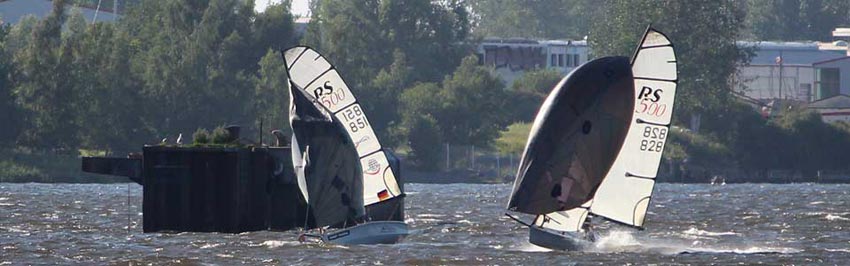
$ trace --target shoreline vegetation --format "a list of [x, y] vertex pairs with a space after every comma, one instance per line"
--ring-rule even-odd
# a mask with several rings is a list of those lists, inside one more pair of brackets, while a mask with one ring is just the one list
[[[0, 25], [0, 182], [124, 182], [124, 179], [80, 173], [80, 156], [97, 153], [121, 156], [140, 150], [143, 144], [173, 143], [180, 133], [187, 139], [196, 129], [221, 125], [242, 125], [242, 136], [254, 138], [273, 129], [288, 130], [288, 82], [279, 50], [297, 45], [308, 45], [326, 54], [356, 93], [383, 146], [395, 150], [402, 158], [408, 182], [447, 182], [451, 181], [502, 182], [513, 179], [531, 123], [541, 103], [563, 75], [551, 70], [529, 69], [511, 85], [497, 76], [497, 67], [519, 67], [508, 64], [484, 65], [476, 46], [485, 37], [586, 40], [594, 56], [631, 55], [641, 33], [649, 23], [675, 40], [679, 63], [679, 83], [671, 133], [658, 179], [662, 182], [707, 182], [715, 176], [724, 176], [728, 183], [755, 181], [779, 182], [846, 181], [850, 167], [850, 123], [824, 123], [819, 115], [798, 104], [783, 105], [765, 115], [732, 94], [738, 67], [748, 63], [754, 51], [735, 45], [740, 40], [796, 40], [829, 41], [834, 27], [850, 24], [850, 2], [839, 0], [816, 1], [804, 6], [775, 1], [697, 1], [651, 0], [613, 1], [562, 0], [545, 1], [497, 0], [464, 1], [334, 0], [312, 1], [310, 23], [296, 26], [288, 6], [272, 5], [264, 13], [256, 13], [250, 0], [159, 0], [131, 1], [118, 21], [91, 23], [72, 5], [81, 1], [55, 0], [53, 11], [43, 17], [29, 16], [15, 22]], [[799, 19], [783, 19], [790, 14]]]

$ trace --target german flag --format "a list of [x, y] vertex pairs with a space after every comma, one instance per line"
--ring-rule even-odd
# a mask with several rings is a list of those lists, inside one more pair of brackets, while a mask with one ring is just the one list
[[381, 201], [388, 199], [390, 196], [387, 190], [383, 190], [378, 193], [377, 194], [380, 202]]

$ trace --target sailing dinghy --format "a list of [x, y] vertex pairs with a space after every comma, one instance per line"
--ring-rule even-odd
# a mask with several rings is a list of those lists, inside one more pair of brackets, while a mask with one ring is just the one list
[[[506, 215], [530, 228], [529, 242], [546, 248], [562, 250], [580, 250], [591, 244], [595, 237], [585, 230], [590, 226], [589, 215], [597, 216], [621, 225], [642, 229], [669, 130], [677, 80], [677, 68], [673, 45], [665, 35], [649, 27], [631, 61], [624, 57], [607, 57], [594, 60], [579, 67], [556, 86], [542, 106], [532, 128], [507, 210], [536, 216], [530, 224], [511, 214]], [[599, 105], [595, 109], [576, 104]]]
[[290, 85], [290, 124], [293, 130], [292, 143], [292, 159], [301, 192], [308, 204], [308, 219], [305, 223], [305, 229], [319, 228], [321, 233], [303, 235], [319, 238], [324, 242], [339, 244], [390, 244], [398, 242], [408, 234], [408, 227], [403, 221], [376, 220], [366, 211], [382, 204], [395, 204], [391, 210], [399, 210], [403, 201], [397, 200], [404, 196], [388, 158], [377, 138], [361, 107], [332, 64], [313, 49], [306, 47], [294, 47], [283, 52]]

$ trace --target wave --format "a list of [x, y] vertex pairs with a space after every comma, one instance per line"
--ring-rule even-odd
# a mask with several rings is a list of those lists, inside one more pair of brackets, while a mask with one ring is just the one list
[[692, 227], [687, 230], [683, 231], [682, 233], [689, 235], [706, 236], [735, 236], [740, 234], [733, 232], [730, 231], [728, 232], [716, 232], [706, 231]]
[[552, 252], [553, 250], [535, 245], [527, 242], [517, 248], [518, 251], [527, 252]]
[[[666, 255], [689, 254], [704, 254], [708, 253], [725, 254], [788, 254], [801, 252], [801, 250], [792, 248], [755, 246], [737, 247], [730, 247], [719, 245], [705, 245], [698, 241], [694, 241], [690, 243], [681, 239], [644, 238], [635, 236], [632, 232], [626, 231], [613, 231], [608, 234], [603, 236], [588, 250], [589, 252], [608, 253], [628, 252], [639, 253], [657, 253]], [[687, 230], [686, 233], [710, 235], [738, 235], [737, 233], [731, 232], [712, 232], [694, 229], [695, 230]]]
[[297, 245], [301, 244], [301, 243], [294, 241], [274, 240], [268, 240], [259, 244], [251, 245], [252, 246], [257, 247], [261, 246], [266, 247], [272, 249], [277, 248], [288, 245]]
[[694, 248], [686, 249], [678, 254], [790, 254], [802, 252], [800, 249], [790, 248], [782, 248], [760, 247], [749, 247], [745, 248]]
[[824, 218], [830, 221], [850, 221], [850, 218], [843, 217], [838, 215], [828, 214]]

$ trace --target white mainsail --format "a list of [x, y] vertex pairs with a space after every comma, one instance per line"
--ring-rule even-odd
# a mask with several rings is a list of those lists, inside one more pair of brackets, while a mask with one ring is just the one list
[[635, 94], [635, 113], [621, 151], [596, 193], [589, 212], [620, 223], [642, 228], [660, 164], [664, 147], [669, 133], [677, 81], [677, 65], [673, 45], [664, 34], [650, 28], [646, 33], [632, 60], [632, 71], [634, 76]]
[[401, 195], [401, 191], [387, 158], [375, 134], [360, 105], [333, 65], [313, 49], [306, 47], [295, 47], [285, 51], [283, 55], [291, 82], [308, 95], [312, 96], [316, 102], [326, 108], [343, 124], [357, 151], [363, 171], [364, 204], [369, 205]]

